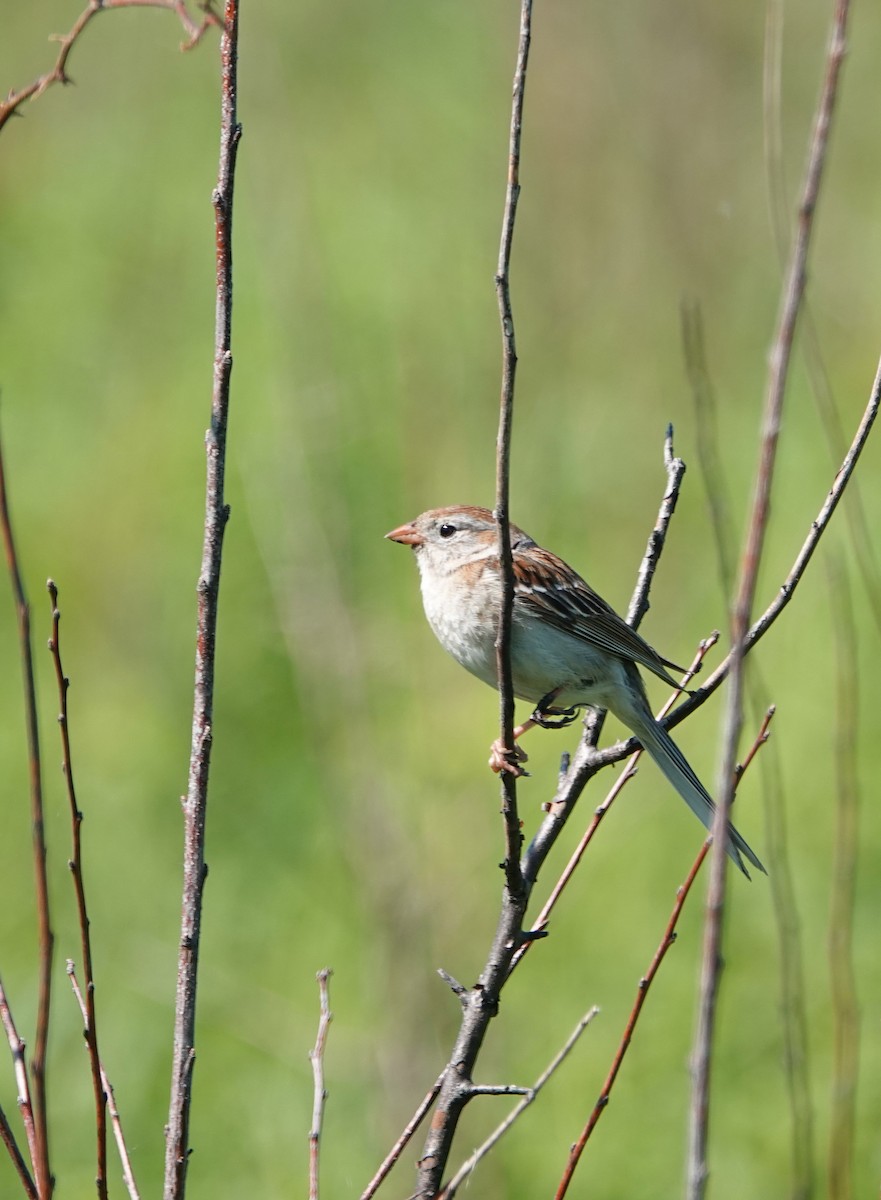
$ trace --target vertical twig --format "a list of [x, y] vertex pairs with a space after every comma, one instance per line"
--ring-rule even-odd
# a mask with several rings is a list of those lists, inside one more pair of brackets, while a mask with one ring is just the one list
[[[513, 775], [503, 771], [503, 809], [506, 833], [506, 882], [499, 921], [488, 959], [476, 985], [461, 996], [463, 1017], [437, 1101], [437, 1106], [418, 1169], [417, 1196], [425, 1200], [437, 1194], [461, 1114], [473, 1094], [471, 1075], [490, 1021], [498, 1011], [499, 994], [522, 936], [522, 924], [528, 898], [520, 863], [521, 840]], [[510, 670], [510, 623], [513, 598], [513, 580], [508, 517], [508, 467], [516, 358], [508, 285], [508, 271], [519, 184], [520, 135], [527, 63], [531, 34], [531, 0], [522, 0], [518, 52], [514, 78], [507, 187], [498, 275], [496, 279], [503, 333], [503, 379], [497, 459], [497, 488], [496, 517], [499, 527], [499, 555], [503, 578], [503, 597], [497, 646], [497, 662], [501, 698], [502, 736], [505, 746], [513, 752], [513, 695]]]
[[446, 1067], [423, 1098], [418, 1107], [373, 1177], [361, 1195], [360, 1200], [371, 1200], [398, 1160], [401, 1154], [421, 1124], [438, 1095], [446, 1072]]
[[[780, 1005], [784, 1073], [789, 1104], [792, 1169], [791, 1200], [810, 1200], [813, 1175], [813, 1114], [809, 1087], [807, 1022], [801, 937], [792, 868], [789, 860], [785, 804], [779, 758], [775, 750], [761, 757], [766, 854], [779, 949]], [[699, 464], [711, 517], [722, 595], [727, 599], [733, 592], [736, 565], [734, 551], [736, 536], [732, 520], [719, 441], [718, 406], [707, 362], [700, 311], [696, 305], [682, 305], [682, 323], [685, 358], [694, 401]], [[751, 706], [756, 715], [767, 708], [769, 693], [758, 663], [753, 663], [749, 683]], [[772, 50], [778, 27], [779, 5], [768, 6], [766, 66], [777, 65], [778, 57]], [[842, 432], [839, 459], [844, 455], [844, 436]]]
[[[121, 1163], [124, 1181], [131, 1200], [139, 1200], [139, 1193], [122, 1127], [121, 1117], [115, 1102], [114, 1090], [103, 1065], [99, 1062], [100, 1079]], [[66, 967], [72, 990], [79, 1006], [85, 1026], [88, 1022], [88, 1012], [85, 998], [78, 982], [73, 962], [68, 959]]]
[[320, 1144], [324, 1110], [327, 1097], [327, 1092], [324, 1085], [323, 1059], [329, 1027], [332, 1020], [332, 1013], [329, 1006], [329, 979], [332, 974], [331, 969], [325, 968], [318, 972], [316, 978], [319, 986], [320, 1004], [320, 1018], [314, 1047], [309, 1053], [313, 1074], [313, 1109], [311, 1126], [309, 1136], [309, 1200], [319, 1200], [319, 1166]]
[[[2, 981], [0, 979], [0, 1021], [10, 1048], [18, 1094], [17, 1099], [27, 1141], [31, 1165], [36, 1169], [38, 1161], [38, 1136], [25, 1058], [25, 1044], [19, 1037]], [[30, 1181], [30, 1177], [14, 1138], [4, 1118], [4, 1129], [8, 1131], [8, 1140], [5, 1130], [4, 1138], [23, 1181]], [[32, 1185], [37, 1196], [37, 1185]], [[43, 1200], [43, 1193], [39, 1193], [40, 1200]]]
[[34, 1049], [31, 1066], [34, 1084], [33, 1115], [35, 1131], [35, 1144], [32, 1151], [36, 1185], [40, 1200], [49, 1200], [54, 1184], [51, 1174], [49, 1158], [46, 1092], [46, 1057], [49, 1027], [52, 965], [54, 938], [51, 926], [47, 873], [47, 854], [44, 826], [42, 781], [29, 608], [17, 555], [9, 510], [8, 497], [2, 449], [0, 444], [0, 527], [17, 616], [24, 691], [28, 751], [33, 855], [39, 943], [39, 987]]
[[60, 612], [57, 606], [58, 591], [51, 578], [47, 583], [52, 607], [52, 630], [48, 645], [53, 660], [59, 699], [59, 723], [62, 745], [62, 764], [71, 816], [72, 856], [68, 864], [74, 881], [85, 983], [84, 1010], [85, 1039], [90, 1063], [95, 1107], [97, 1172], [96, 1185], [99, 1200], [107, 1199], [106, 1098], [101, 1076], [97, 1034], [94, 980], [88, 915], [82, 866], [81, 837], [82, 813], [77, 804], [71, 756], [67, 696], [70, 682], [63, 672], [60, 647]]
[[859, 1058], [859, 1012], [853, 958], [854, 913], [858, 841], [859, 789], [856, 767], [859, 704], [858, 693], [858, 653], [850, 593], [843, 563], [836, 560], [829, 573], [833, 632], [837, 662], [837, 679], [835, 776], [838, 793], [828, 943], [834, 1037], [832, 1095], [828, 1166], [828, 1194], [831, 1200], [847, 1200], [854, 1195], [853, 1172], [855, 1108]]
[[725, 833], [732, 800], [737, 747], [743, 720], [743, 666], [759, 568], [767, 526], [785, 390], [795, 330], [805, 288], [807, 258], [845, 45], [849, 0], [836, 0], [824, 82], [815, 122], [799, 213], [798, 223], [770, 360], [757, 476], [732, 616], [732, 643], [729, 690], [723, 722], [717, 810], [714, 826], [715, 847], [711, 862], [703, 949], [698, 1020], [692, 1059], [693, 1088], [690, 1115], [686, 1194], [689, 1200], [701, 1200], [705, 1193], [708, 1170], [707, 1155], [712, 1045], [722, 964], [721, 949], [726, 877]]
[[35, 1185], [5, 1114], [0, 1107], [0, 1140], [5, 1145], [20, 1179], [28, 1200], [38, 1200]]
[[[509, 527], [510, 459], [517, 358], [514, 323], [510, 295], [510, 262], [519, 193], [520, 149], [526, 75], [531, 37], [531, 0], [522, 0], [518, 53], [514, 76], [506, 190], [497, 273], [495, 279], [502, 335], [502, 375], [499, 424], [497, 440], [495, 515], [498, 525], [498, 540], [502, 587], [496, 648], [500, 704], [500, 737], [502, 746], [509, 750], [512, 766], [516, 763], [513, 733], [514, 703], [511, 663], [512, 616], [514, 595], [514, 579]], [[507, 886], [512, 893], [523, 891], [520, 864], [521, 836], [517, 809], [516, 776], [513, 771], [502, 771], [501, 775], [507, 847], [505, 865]]]
[[203, 889], [207, 870], [205, 862], [205, 836], [212, 729], [217, 619], [223, 536], [229, 512], [223, 496], [231, 368], [232, 270], [232, 239], [235, 162], [242, 129], [237, 120], [237, 48], [238, 0], [226, 0], [221, 45], [221, 131], [218, 182], [213, 195], [216, 249], [216, 315], [211, 424], [206, 436], [207, 475], [203, 550], [197, 589], [197, 634], [192, 739], [187, 794], [184, 800], [184, 871], [170, 1107], [166, 1135], [164, 1200], [180, 1200], [184, 1196], [189, 1153], [188, 1130], [194, 1058], [197, 977]]

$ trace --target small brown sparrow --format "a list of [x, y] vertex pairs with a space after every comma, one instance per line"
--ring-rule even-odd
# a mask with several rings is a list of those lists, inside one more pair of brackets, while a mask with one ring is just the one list
[[[609, 710], [633, 732], [706, 829], [712, 829], [715, 805], [678, 747], [652, 714], [636, 663], [644, 666], [675, 689], [678, 685], [666, 669], [682, 670], [654, 650], [562, 559], [537, 545], [526, 533], [510, 524], [515, 590], [512, 621], [511, 663], [515, 696], [536, 705], [531, 718], [515, 730], [515, 740], [534, 725], [557, 727], [571, 723], [583, 706]], [[490, 510], [478, 507], [456, 506], [431, 510], [386, 534], [389, 539], [412, 547], [416, 555], [426, 616], [441, 645], [466, 669], [491, 686], [497, 687], [496, 639], [501, 589], [496, 523]], [[763, 872], [764, 866], [737, 830], [729, 822], [727, 853], [748, 878], [742, 855]], [[496, 741], [489, 764], [496, 770], [523, 771], [506, 760], [504, 748]], [[527, 758], [518, 747], [518, 760]]]

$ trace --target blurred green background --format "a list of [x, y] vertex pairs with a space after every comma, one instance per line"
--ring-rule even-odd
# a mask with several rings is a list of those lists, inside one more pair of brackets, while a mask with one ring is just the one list
[[[494, 287], [518, 11], [514, 0], [382, 5], [274, 2], [242, 5], [233, 388], [216, 709], [189, 1194], [195, 1198], [304, 1194], [319, 967], [334, 967], [323, 1172], [326, 1196], [357, 1196], [445, 1060], [459, 1012], [435, 968], [471, 982], [481, 967], [497, 916], [502, 841], [497, 784], [483, 766], [498, 717], [495, 697], [443, 656], [422, 619], [414, 563], [381, 535], [431, 505], [492, 502], [500, 349]], [[219, 138], [217, 37], [184, 56], [171, 13], [113, 11], [93, 22], [69, 62], [76, 88], [50, 90], [0, 139], [0, 405], [16, 526], [34, 617], [57, 951], [50, 1079], [58, 1196], [92, 1196], [91, 1100], [79, 1018], [64, 977], [64, 958], [80, 957], [68, 874], [69, 824], [60, 773], [44, 579], [58, 581], [97, 972], [100, 1035], [144, 1195], [160, 1191], [179, 915], [181, 811], [189, 748], [196, 576], [200, 554], [214, 303], [212, 191]], [[661, 443], [668, 420], [690, 468], [643, 632], [666, 656], [688, 661], [698, 638], [726, 623], [678, 323], [683, 296], [700, 303], [737, 536], [754, 472], [756, 434], [779, 285], [763, 151], [763, 6], [682, 4], [537, 5], [523, 139], [522, 196], [511, 280], [520, 355], [513, 460], [513, 517], [624, 609], [664, 484]], [[480, 1080], [530, 1083], [591, 1003], [604, 1011], [545, 1094], [471, 1183], [472, 1195], [517, 1198], [548, 1194], [597, 1094], [635, 992], [701, 837], [697, 824], [649, 765], [615, 808], [552, 925], [512, 982], [481, 1059]], [[836, 801], [836, 647], [830, 603], [829, 548], [850, 575], [858, 640], [860, 838], [854, 956], [862, 1018], [853, 1194], [874, 1194], [881, 1173], [878, 914], [881, 849], [878, 632], [841, 521], [758, 658], [779, 709], [768, 759], [782, 777], [806, 979], [816, 1195], [826, 1194], [833, 1028], [827, 946]], [[881, 11], [857, 5], [811, 266], [810, 302], [847, 439], [867, 399], [878, 353], [881, 141], [877, 64]], [[782, 1062], [778, 940], [769, 881], [732, 878], [712, 1117], [712, 1197], [790, 1196], [790, 1127]], [[693, 898], [573, 1194], [645, 1200], [680, 1192], [703, 889]], [[0, 965], [23, 1035], [32, 1037], [35, 967], [25, 758], [14, 613], [0, 609], [2, 795]], [[775, 595], [835, 471], [802, 363], [793, 371], [759, 606]], [[786, 7], [780, 116], [791, 212], [818, 88], [830, 6], [811, 0]], [[3, 90], [23, 85], [51, 63], [47, 36], [73, 24], [76, 2], [5, 5], [0, 60]], [[532, 735], [532, 778], [519, 789], [527, 836], [535, 829], [573, 731]], [[718, 697], [679, 736], [697, 770], [712, 781], [721, 708]], [[761, 771], [751, 771], [738, 800], [737, 825], [762, 856], [767, 844]], [[455, 1162], [504, 1114], [507, 1101], [481, 1100], [467, 1111]], [[589, 793], [540, 880], [543, 897], [603, 792]], [[859, 470], [871, 530], [881, 518], [876, 442]], [[408, 1194], [418, 1140], [388, 1194]], [[12, 1071], [0, 1071], [0, 1103], [15, 1113]], [[12, 1170], [2, 1162], [0, 1194], [16, 1194]]]

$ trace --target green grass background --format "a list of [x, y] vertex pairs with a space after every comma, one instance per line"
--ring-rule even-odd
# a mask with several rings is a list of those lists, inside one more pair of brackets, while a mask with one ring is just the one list
[[[498, 787], [483, 765], [497, 722], [496, 699], [441, 654], [422, 619], [413, 562], [382, 533], [430, 505], [492, 502], [500, 349], [494, 290], [518, 6], [510, 0], [382, 5], [274, 2], [242, 5], [233, 387], [213, 761], [189, 1193], [193, 1198], [304, 1195], [318, 967], [333, 966], [323, 1195], [357, 1196], [446, 1058], [459, 1008], [434, 971], [475, 979], [494, 928], [501, 882]], [[52, 1153], [60, 1198], [94, 1195], [90, 1093], [80, 1023], [62, 968], [79, 953], [68, 871], [69, 825], [60, 773], [44, 579], [58, 581], [93, 934], [101, 1041], [145, 1197], [160, 1193], [171, 1045], [181, 862], [180, 795], [186, 784], [214, 310], [212, 192], [217, 160], [218, 72], [215, 36], [186, 56], [170, 13], [119, 10], [95, 20], [69, 62], [76, 88], [53, 88], [0, 138], [0, 415], [19, 546], [34, 613], [57, 954], [50, 1065]], [[735, 527], [746, 512], [780, 272], [769, 221], [762, 93], [763, 5], [537, 5], [524, 128], [521, 206], [511, 275], [520, 361], [513, 455], [513, 516], [623, 609], [664, 484], [661, 443], [668, 420], [690, 468], [643, 632], [667, 655], [687, 661], [699, 637], [726, 624], [678, 324], [682, 297], [701, 303]], [[594, 1099], [675, 893], [701, 840], [698, 825], [649, 765], [614, 809], [551, 927], [507, 990], [480, 1064], [481, 1081], [530, 1083], [591, 1003], [604, 1011], [545, 1094], [471, 1183], [471, 1196], [548, 1196]], [[835, 814], [836, 651], [826, 549], [758, 654], [778, 707], [772, 750], [784, 784], [809, 1013], [816, 1195], [825, 1195], [833, 1031], [827, 946]], [[876, 7], [857, 5], [810, 271], [810, 299], [829, 377], [848, 438], [865, 404], [878, 356], [881, 146]], [[732, 879], [712, 1113], [712, 1197], [790, 1196], [790, 1129], [782, 1064], [777, 936], [768, 881]], [[681, 1191], [701, 922], [701, 894], [694, 896], [572, 1194], [647, 1200]], [[874, 1194], [881, 1174], [878, 911], [881, 852], [878, 634], [838, 516], [825, 544], [850, 575], [859, 645], [859, 775], [862, 803], [854, 955], [863, 1022], [853, 1195]], [[23, 1035], [32, 1039], [36, 976], [24, 743], [14, 613], [0, 609], [0, 967]], [[775, 595], [835, 472], [801, 360], [791, 378], [759, 605]], [[791, 211], [822, 67], [829, 5], [813, 0], [786, 8], [781, 116]], [[47, 36], [73, 24], [76, 2], [4, 7], [0, 87], [21, 86], [50, 64]], [[538, 822], [572, 732], [532, 736], [533, 777], [519, 789], [527, 837]], [[713, 780], [721, 705], [717, 698], [680, 735], [697, 770]], [[761, 771], [752, 770], [739, 797], [737, 824], [761, 855], [766, 845]], [[509, 1102], [485, 1098], [468, 1109], [456, 1161], [501, 1117]], [[602, 792], [587, 795], [539, 883], [548, 889]], [[881, 515], [876, 442], [859, 470], [871, 530]], [[0, 1103], [15, 1116], [14, 1082], [0, 1069]], [[388, 1193], [410, 1194], [413, 1153]], [[15, 1195], [12, 1167], [1, 1162], [0, 1194]]]

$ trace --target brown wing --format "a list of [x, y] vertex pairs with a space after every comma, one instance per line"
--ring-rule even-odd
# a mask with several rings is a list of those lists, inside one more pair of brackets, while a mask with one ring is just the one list
[[514, 549], [517, 580], [516, 602], [536, 607], [548, 623], [622, 658], [638, 663], [672, 686], [678, 687], [677, 681], [671, 677], [666, 668], [681, 672], [685, 669], [662, 657], [635, 631], [570, 567], [553, 553], [532, 544], [522, 550]]

